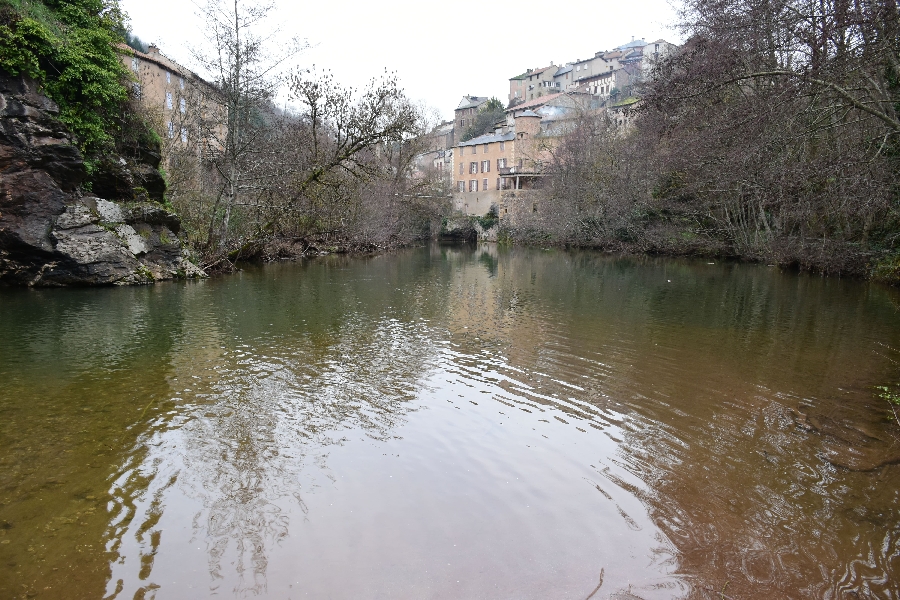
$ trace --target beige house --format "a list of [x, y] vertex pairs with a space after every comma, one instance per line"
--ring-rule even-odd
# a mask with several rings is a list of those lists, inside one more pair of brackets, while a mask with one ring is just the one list
[[509, 99], [510, 103], [530, 100], [559, 91], [554, 77], [559, 68], [551, 62], [550, 66], [534, 69], [529, 69], [524, 73], [510, 79], [510, 88]]
[[535, 180], [543, 176], [541, 165], [549, 148], [541, 134], [541, 116], [532, 111], [521, 111], [512, 118], [513, 125], [498, 126], [493, 132], [459, 144], [454, 150], [454, 189], [453, 208], [468, 215], [486, 215], [493, 207], [500, 214], [504, 214], [503, 196], [506, 191], [528, 189], [534, 185]]
[[[211, 94], [201, 92], [202, 87], [209, 91], [213, 87], [194, 73], [163, 55], [157, 46], [151, 44], [145, 53], [123, 45], [119, 45], [121, 62], [133, 73], [132, 94], [158, 119], [157, 132], [170, 146], [188, 149], [199, 147], [202, 135], [200, 121], [213, 112], [208, 105]], [[221, 133], [222, 125], [214, 128]]]

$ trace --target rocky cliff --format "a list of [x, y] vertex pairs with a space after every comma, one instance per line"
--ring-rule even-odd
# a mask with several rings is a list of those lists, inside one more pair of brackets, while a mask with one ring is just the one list
[[11, 77], [0, 71], [0, 282], [32, 286], [135, 284], [182, 277], [200, 277], [204, 273], [189, 261], [179, 238], [180, 220], [160, 204], [165, 185], [154, 164], [152, 151], [142, 154], [148, 158], [143, 162], [108, 156], [100, 161], [91, 181], [93, 193], [81, 191], [88, 175], [81, 154], [64, 127], [57, 119], [58, 109], [50, 99], [40, 94], [34, 82], [23, 78]]

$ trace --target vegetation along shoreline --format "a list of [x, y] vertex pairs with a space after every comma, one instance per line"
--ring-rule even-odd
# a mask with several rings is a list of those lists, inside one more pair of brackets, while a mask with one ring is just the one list
[[235, 260], [289, 258], [324, 252], [366, 253], [422, 243], [439, 237], [476, 238], [506, 244], [588, 248], [616, 252], [739, 259], [828, 274], [900, 283], [900, 144], [900, 19], [895, 2], [872, 2], [811, 15], [796, 2], [684, 0], [679, 15], [683, 45], [635, 40], [585, 60], [532, 69], [511, 78], [509, 100], [464, 95], [453, 121], [441, 122], [406, 96], [395, 73], [386, 72], [360, 91], [344, 87], [327, 71], [293, 68], [306, 45], [298, 40], [271, 50], [252, 19], [232, 19], [212, 3], [204, 12], [206, 46], [194, 53], [192, 71], [130, 33], [128, 18], [113, 0], [0, 0], [0, 281], [16, 285], [133, 284], [226, 271]]

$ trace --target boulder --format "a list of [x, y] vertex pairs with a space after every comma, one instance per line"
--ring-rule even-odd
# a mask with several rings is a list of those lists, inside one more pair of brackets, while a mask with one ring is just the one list
[[127, 202], [134, 198], [135, 187], [145, 189], [148, 197], [161, 200], [166, 184], [153, 166], [125, 161], [117, 157], [103, 158], [94, 174], [94, 195], [85, 195], [79, 190], [88, 175], [81, 154], [62, 124], [55, 118], [59, 110], [51, 100], [40, 94], [35, 82], [19, 77], [11, 77], [0, 70], [0, 282], [36, 286], [133, 284], [183, 277], [202, 277], [204, 273], [190, 261], [178, 237], [180, 219], [159, 204]]

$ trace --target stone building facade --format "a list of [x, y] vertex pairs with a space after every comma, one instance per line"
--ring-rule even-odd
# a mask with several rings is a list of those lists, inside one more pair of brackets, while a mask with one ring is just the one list
[[120, 44], [120, 60], [133, 74], [132, 93], [147, 109], [148, 113], [165, 145], [173, 148], [199, 150], [201, 143], [216, 143], [209, 139], [211, 130], [213, 138], [223, 138], [225, 128], [220, 108], [215, 102], [215, 88], [196, 74], [162, 54], [157, 46], [151, 44], [145, 53]]

